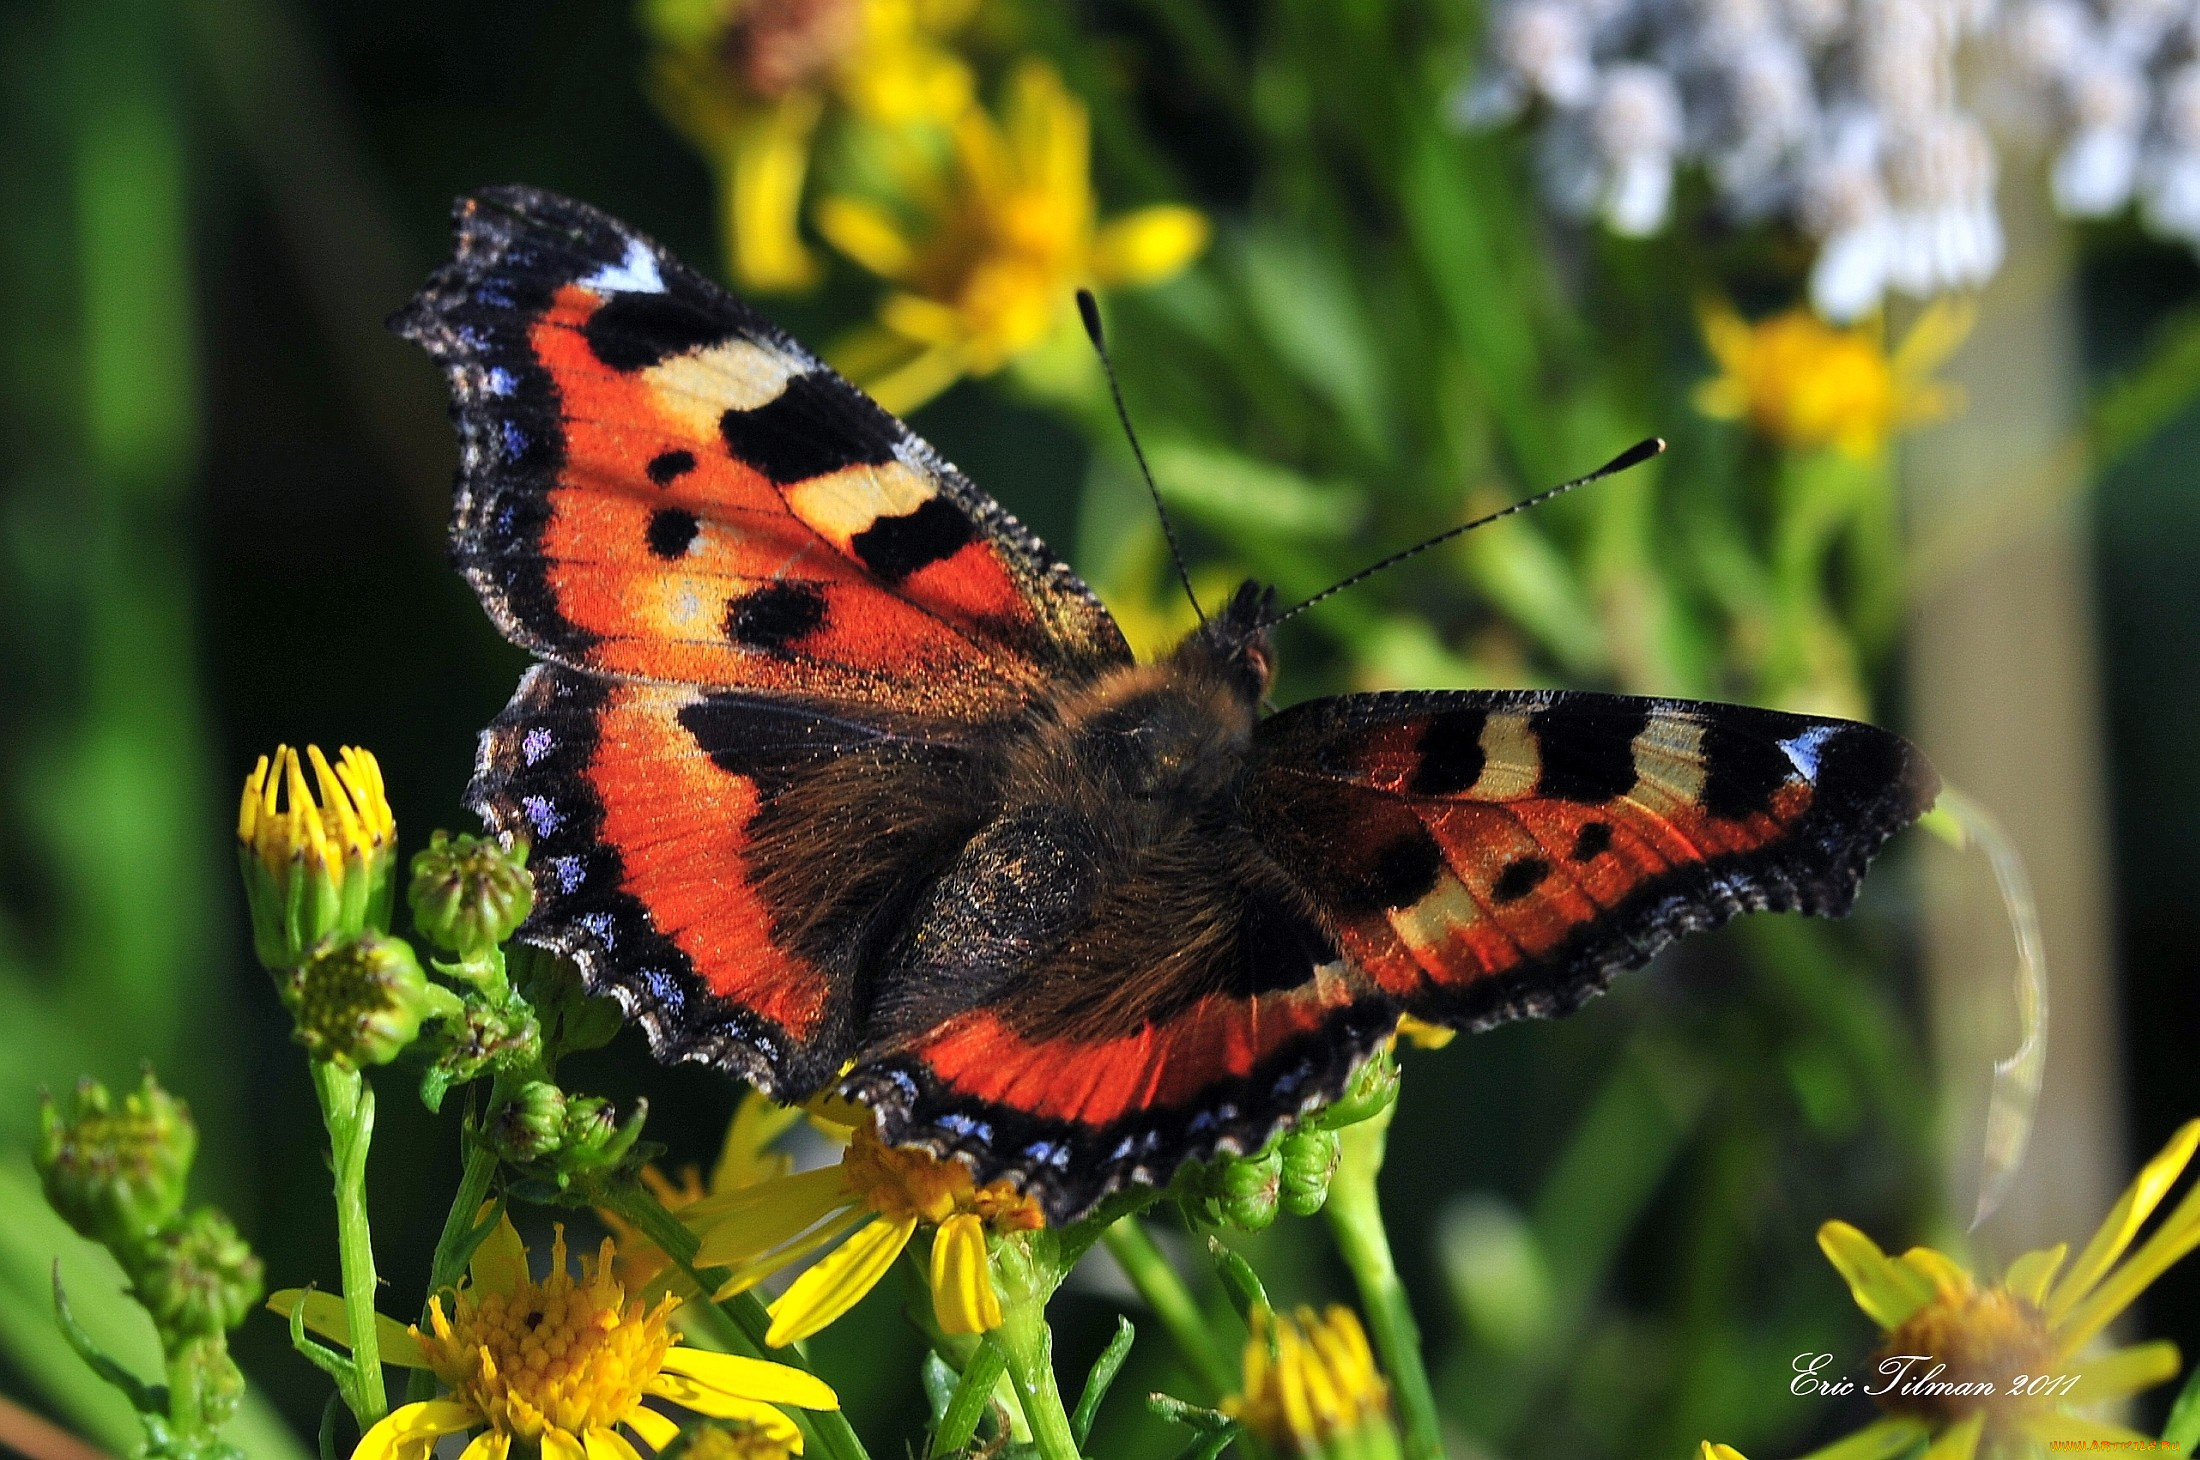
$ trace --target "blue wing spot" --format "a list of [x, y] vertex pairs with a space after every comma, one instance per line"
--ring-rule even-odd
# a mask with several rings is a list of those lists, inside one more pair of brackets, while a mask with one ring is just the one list
[[1778, 742], [1780, 748], [1797, 770], [1805, 779], [1815, 783], [1818, 777], [1820, 756], [1824, 744], [1840, 733], [1840, 727], [1819, 724], [1790, 739]]
[[528, 730], [522, 740], [521, 752], [526, 765], [533, 766], [550, 754], [555, 747], [555, 737], [548, 728], [537, 726]]
[[563, 824], [563, 814], [549, 798], [538, 795], [522, 797], [521, 805], [523, 813], [539, 839], [546, 839], [555, 834]]

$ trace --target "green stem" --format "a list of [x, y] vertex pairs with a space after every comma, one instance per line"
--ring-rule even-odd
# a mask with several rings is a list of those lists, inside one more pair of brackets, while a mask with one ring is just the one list
[[342, 1069], [331, 1063], [316, 1060], [310, 1065], [331, 1145], [341, 1273], [349, 1343], [355, 1372], [351, 1402], [362, 1432], [381, 1419], [388, 1409], [380, 1358], [375, 1306], [378, 1288], [366, 1200], [366, 1169], [374, 1122], [374, 1091], [358, 1072]]
[[1033, 1442], [1044, 1460], [1079, 1460], [1079, 1448], [1053, 1372], [1051, 1333], [1045, 1318], [1045, 1306], [1068, 1267], [1059, 1260], [1057, 1234], [1044, 1230], [1007, 1235], [998, 1242], [993, 1267], [999, 1282], [1003, 1321], [994, 1336], [1006, 1361], [1010, 1380], [1031, 1427]]
[[[422, 1303], [421, 1322], [427, 1322], [427, 1305], [434, 1295], [456, 1285], [462, 1265], [460, 1254], [475, 1227], [478, 1211], [487, 1196], [497, 1168], [497, 1157], [485, 1142], [472, 1138], [460, 1181], [434, 1252], [427, 1294]], [[436, 1379], [431, 1370], [415, 1369], [408, 1382], [407, 1397], [409, 1401], [424, 1401], [434, 1397]]]
[[1343, 1151], [1325, 1206], [1340, 1254], [1360, 1292], [1374, 1344], [1393, 1383], [1404, 1426], [1405, 1453], [1409, 1460], [1443, 1460], [1441, 1433], [1432, 1389], [1425, 1369], [1417, 1327], [1393, 1259], [1379, 1203], [1376, 1183], [1384, 1158], [1393, 1105], [1339, 1132]]
[[[617, 1213], [666, 1253], [701, 1294], [709, 1294], [718, 1286], [693, 1264], [701, 1240], [640, 1183], [629, 1180], [607, 1185], [595, 1194], [598, 1203]], [[764, 1343], [771, 1323], [766, 1308], [753, 1292], [743, 1292], [723, 1301], [700, 1300], [693, 1306], [714, 1338], [732, 1350], [811, 1371], [805, 1350], [798, 1344], [772, 1350]], [[842, 1411], [795, 1411], [791, 1414], [829, 1460], [869, 1460], [865, 1447]]]
[[1238, 1379], [1233, 1366], [1214, 1341], [1198, 1303], [1137, 1215], [1123, 1217], [1108, 1227], [1102, 1239], [1135, 1288], [1162, 1323], [1179, 1352], [1207, 1392], [1204, 1397], [1211, 1402], [1232, 1391]]

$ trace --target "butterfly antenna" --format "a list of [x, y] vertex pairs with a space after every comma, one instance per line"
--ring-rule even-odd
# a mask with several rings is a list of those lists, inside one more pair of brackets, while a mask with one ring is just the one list
[[1450, 529], [1385, 558], [1264, 621], [1263, 627], [1272, 627], [1318, 603], [1404, 561], [1466, 533], [1541, 504], [1581, 486], [1624, 472], [1663, 453], [1668, 443], [1655, 436], [1635, 444], [1596, 470], [1565, 482], [1479, 518]]
[[1101, 319], [1095, 296], [1088, 289], [1078, 289], [1076, 299], [1084, 328], [1103, 367], [1116, 411], [1160, 521], [1181, 583], [1202, 624], [1206, 623], [1206, 616], [1196, 597], [1181, 546], [1133, 427], [1104, 338]]

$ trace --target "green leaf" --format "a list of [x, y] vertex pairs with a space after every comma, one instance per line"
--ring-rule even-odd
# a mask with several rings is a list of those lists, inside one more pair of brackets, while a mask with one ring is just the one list
[[1226, 1294], [1242, 1319], [1250, 1325], [1254, 1308], [1272, 1309], [1263, 1284], [1248, 1262], [1240, 1255], [1226, 1246], [1217, 1237], [1209, 1236], [1208, 1242], [1209, 1251]]
[[140, 1414], [165, 1415], [170, 1405], [166, 1386], [145, 1384], [101, 1349], [77, 1321], [69, 1304], [62, 1279], [60, 1263], [56, 1259], [52, 1271], [52, 1287], [56, 1322], [71, 1347], [98, 1376], [124, 1395]]
[[928, 1451], [933, 1460], [956, 1454], [969, 1445], [986, 1411], [997, 1383], [1006, 1369], [1006, 1357], [995, 1336], [988, 1334], [973, 1353], [945, 1409]]
[[1235, 1433], [1237, 1421], [1219, 1411], [1190, 1404], [1163, 1393], [1151, 1393], [1146, 1401], [1149, 1411], [1163, 1420], [1195, 1429], [1208, 1434]]
[[1264, 536], [1282, 535], [1316, 539], [1344, 538], [1356, 532], [1366, 518], [1365, 495], [1350, 485], [1314, 480], [1277, 464], [1247, 456], [1219, 444], [1166, 437], [1148, 445], [1148, 460], [1165, 500], [1218, 529]]
[[1135, 1328], [1127, 1317], [1118, 1314], [1118, 1326], [1115, 1334], [1091, 1367], [1084, 1387], [1071, 1418], [1072, 1431], [1081, 1447], [1086, 1441], [1095, 1415], [1132, 1348], [1135, 1338]]
[[2180, 1450], [2189, 1455], [2200, 1443], [2200, 1366], [2196, 1366], [2172, 1406], [2161, 1434], [2165, 1450]]

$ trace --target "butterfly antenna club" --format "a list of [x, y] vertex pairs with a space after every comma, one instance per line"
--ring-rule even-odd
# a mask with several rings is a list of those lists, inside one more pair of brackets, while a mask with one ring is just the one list
[[1106, 377], [1115, 409], [1161, 523], [1175, 567], [1188, 598], [1202, 623], [1206, 623], [1206, 616], [1196, 596], [1178, 537], [1164, 505], [1141, 445], [1135, 433], [1105, 341], [1097, 300], [1090, 290], [1078, 289], [1076, 299], [1083, 326], [1096, 352]]
[[1624, 472], [1663, 453], [1667, 447], [1665, 439], [1653, 437], [1636, 443], [1597, 469], [1445, 531], [1387, 557], [1265, 620], [1263, 627], [1272, 627], [1315, 605], [1417, 555], [1471, 531], [1549, 501], [1569, 491]]

